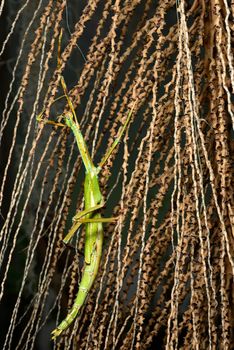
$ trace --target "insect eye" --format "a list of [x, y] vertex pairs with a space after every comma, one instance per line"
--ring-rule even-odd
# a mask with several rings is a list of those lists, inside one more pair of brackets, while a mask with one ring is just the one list
[[71, 112], [68, 112], [66, 116], [66, 119], [71, 120], [73, 120], [73, 116]]

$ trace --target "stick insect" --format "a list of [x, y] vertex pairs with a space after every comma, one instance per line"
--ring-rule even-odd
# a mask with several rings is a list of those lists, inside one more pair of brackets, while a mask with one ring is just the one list
[[[60, 79], [62, 88], [70, 110], [66, 115], [61, 117], [65, 123], [58, 123], [48, 120], [44, 123], [65, 127], [66, 126], [72, 130], [86, 171], [84, 185], [84, 201], [85, 205], [84, 210], [76, 214], [73, 219], [73, 224], [70, 230], [63, 240], [64, 243], [67, 244], [82, 224], [85, 224], [85, 236], [84, 259], [85, 260], [83, 272], [76, 297], [73, 305], [66, 317], [52, 332], [52, 340], [57, 337], [70, 326], [75, 319], [84, 303], [97, 275], [102, 253], [103, 237], [103, 223], [117, 221], [117, 217], [103, 218], [100, 209], [104, 206], [104, 199], [101, 193], [98, 176], [104, 165], [120, 141], [131, 119], [135, 103], [128, 114], [125, 122], [120, 129], [113, 143], [106, 153], [97, 167], [94, 165], [88, 150], [88, 148], [80, 129], [80, 125], [77, 118], [74, 107], [68, 93], [67, 86], [62, 75]], [[61, 38], [62, 34], [60, 34], [58, 52], [58, 66], [60, 63], [60, 52]], [[42, 121], [42, 113], [37, 118], [38, 122]]]

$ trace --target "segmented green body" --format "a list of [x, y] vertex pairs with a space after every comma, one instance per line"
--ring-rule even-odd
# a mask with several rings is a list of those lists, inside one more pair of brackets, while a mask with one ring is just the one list
[[[85, 264], [84, 269], [80, 283], [78, 292], [73, 305], [67, 316], [52, 333], [54, 339], [65, 330], [69, 327], [76, 317], [85, 301], [87, 295], [94, 281], [97, 274], [102, 252], [103, 236], [103, 224], [100, 222], [94, 222], [90, 223], [86, 223], [85, 244]], [[72, 130], [76, 139], [86, 170], [84, 189], [85, 209], [89, 209], [96, 206], [102, 202], [102, 197], [98, 181], [98, 168], [95, 167], [90, 157], [83, 137], [79, 129], [70, 116], [65, 119], [66, 123]], [[95, 211], [85, 215], [84, 218], [89, 219], [101, 218], [100, 210]]]
[[[97, 274], [100, 262], [102, 252], [103, 236], [103, 225], [100, 221], [100, 223], [86, 223], [85, 254], [85, 264], [83, 274], [80, 283], [78, 292], [73, 305], [71, 309], [66, 317], [52, 333], [54, 338], [56, 337], [69, 327], [76, 317], [85, 301], [87, 295], [89, 291], [92, 286]], [[102, 198], [98, 183], [97, 175], [93, 175], [87, 172], [85, 179], [84, 193], [85, 199], [85, 208], [87, 209], [96, 205], [99, 204]], [[101, 214], [97, 212], [96, 214], [91, 213], [86, 215], [85, 218], [101, 218]]]

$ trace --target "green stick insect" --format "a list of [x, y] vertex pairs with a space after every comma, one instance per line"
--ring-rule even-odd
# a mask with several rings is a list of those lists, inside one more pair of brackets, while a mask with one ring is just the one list
[[[48, 120], [45, 123], [61, 126], [67, 126], [72, 130], [86, 171], [84, 185], [84, 198], [85, 206], [84, 210], [76, 214], [73, 219], [73, 225], [63, 241], [66, 245], [82, 224], [85, 224], [85, 249], [84, 256], [85, 262], [83, 272], [76, 297], [73, 305], [66, 317], [52, 332], [52, 340], [57, 337], [70, 326], [75, 319], [84, 303], [97, 275], [102, 253], [103, 237], [103, 223], [116, 221], [118, 218], [113, 217], [107, 218], [103, 218], [100, 211], [104, 204], [104, 199], [101, 193], [98, 176], [102, 168], [118, 144], [130, 121], [135, 104], [135, 102], [128, 115], [125, 122], [119, 131], [113, 143], [106, 153], [97, 167], [94, 165], [88, 150], [88, 148], [81, 132], [79, 123], [72, 103], [68, 95], [68, 92], [64, 78], [61, 75], [61, 84], [71, 112], [62, 117], [65, 123], [58, 123]], [[38, 122], [42, 121], [42, 113], [37, 118]], [[60, 33], [59, 46], [60, 53], [61, 34]], [[58, 55], [58, 64], [60, 64], [60, 55]]]

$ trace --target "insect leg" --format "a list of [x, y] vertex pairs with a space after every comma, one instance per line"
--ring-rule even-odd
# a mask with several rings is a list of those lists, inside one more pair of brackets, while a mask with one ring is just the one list
[[73, 222], [79, 221], [79, 219], [89, 213], [97, 210], [102, 208], [104, 206], [104, 202], [103, 202], [99, 204], [90, 208], [84, 210], [76, 214], [73, 218]]
[[124, 133], [131, 119], [132, 114], [136, 103], [136, 100], [132, 107], [127, 117], [125, 122], [119, 130], [118, 134], [115, 139], [114, 141], [102, 159], [98, 166], [98, 171], [100, 171], [103, 166], [111, 155], [118, 144]]
[[82, 223], [101, 223], [114, 222], [118, 220], [120, 218], [118, 217], [114, 217], [106, 218], [100, 217], [102, 218], [83, 218], [79, 219], [79, 222]]
[[116, 218], [111, 218], [107, 219], [103, 218], [97, 218], [96, 221], [92, 221], [96, 219], [84, 219], [85, 221], [84, 220], [83, 222], [81, 218], [89, 213], [93, 212], [103, 207], [104, 205], [104, 203], [102, 203], [97, 205], [82, 211], [75, 215], [73, 219], [74, 223], [74, 224], [71, 228], [68, 233], [63, 240], [64, 243], [67, 244], [79, 228], [83, 223], [94, 222], [110, 222], [115, 221], [118, 219]]

